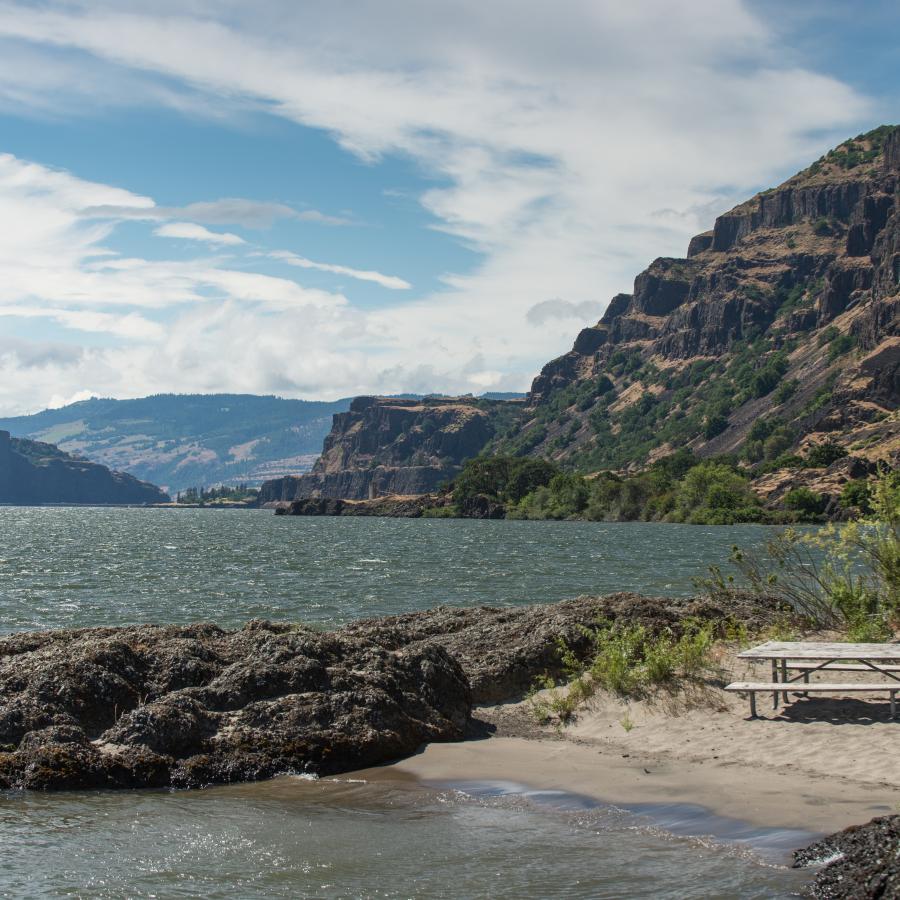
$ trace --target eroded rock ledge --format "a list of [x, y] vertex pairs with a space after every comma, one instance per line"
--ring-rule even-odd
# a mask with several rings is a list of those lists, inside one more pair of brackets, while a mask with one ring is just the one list
[[460, 740], [465, 736], [473, 703], [488, 703], [520, 697], [539, 674], [559, 669], [555, 640], [560, 636], [580, 655], [590, 648], [582, 628], [602, 618], [644, 623], [649, 629], [678, 628], [685, 617], [718, 618], [731, 614], [755, 626], [771, 621], [776, 612], [755, 604], [732, 601], [726, 610], [711, 601], [650, 598], [624, 593], [601, 598], [585, 597], [556, 604], [507, 608], [439, 608], [425, 612], [360, 621], [328, 634], [300, 625], [254, 621], [232, 632], [210, 624], [81, 629], [23, 633], [0, 639], [0, 788], [64, 789], [181, 786], [260, 779], [286, 772], [330, 774], [373, 765], [413, 753], [424, 742]]

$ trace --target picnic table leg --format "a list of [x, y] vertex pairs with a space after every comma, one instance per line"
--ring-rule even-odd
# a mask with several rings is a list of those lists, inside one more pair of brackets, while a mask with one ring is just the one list
[[[806, 684], [809, 684], [810, 680], [810, 673], [807, 671], [803, 671], [803, 679]], [[805, 698], [808, 698], [809, 694], [805, 692], [801, 695]]]
[[[750, 702], [751, 718], [758, 718], [756, 704], [755, 691], [749, 691]], [[893, 693], [892, 695], [892, 703], [893, 701]]]
[[895, 718], [895, 698], [896, 692], [891, 690], [890, 695], [890, 716], [893, 721]]
[[[778, 682], [778, 667], [777, 662], [774, 658], [771, 663], [772, 669], [772, 679], [773, 683]], [[778, 691], [773, 692], [773, 709], [777, 709], [778, 703]]]
[[[788, 681], [787, 670], [787, 660], [782, 658], [781, 665], [781, 673], [782, 675], [781, 680], [784, 684]], [[787, 692], [783, 692], [783, 702], [787, 705], [789, 701], [789, 697]]]

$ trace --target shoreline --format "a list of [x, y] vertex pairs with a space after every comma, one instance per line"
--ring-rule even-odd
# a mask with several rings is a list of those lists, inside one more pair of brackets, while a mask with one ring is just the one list
[[[831, 736], [832, 754], [817, 771], [792, 759], [794, 735], [784, 734], [784, 763], [772, 764], [770, 747], [761, 741], [745, 748], [751, 755], [758, 750], [757, 762], [723, 748], [716, 752], [686, 752], [682, 742], [682, 727], [693, 728], [693, 722], [681, 721], [681, 728], [672, 728], [668, 747], [662, 746], [656, 734], [641, 736], [642, 724], [622, 737], [599, 739], [590, 734], [605, 726], [610, 710], [585, 714], [582, 722], [558, 735], [551, 730], [523, 727], [523, 703], [488, 708], [492, 716], [521, 723], [519, 727], [501, 724], [497, 734], [453, 743], [431, 743], [404, 759], [344, 775], [379, 782], [413, 780], [430, 786], [480, 782], [517, 783], [535, 791], [558, 791], [634, 811], [639, 807], [701, 807], [711, 815], [762, 829], [804, 831], [812, 840], [900, 809], [900, 784], [885, 780], [878, 771], [865, 779], [840, 774], [846, 756], [836, 733]], [[745, 721], [739, 714], [723, 725], [727, 730], [765, 723]], [[813, 745], [827, 753], [816, 734], [810, 734]], [[778, 721], [777, 726], [790, 729], [790, 723]]]

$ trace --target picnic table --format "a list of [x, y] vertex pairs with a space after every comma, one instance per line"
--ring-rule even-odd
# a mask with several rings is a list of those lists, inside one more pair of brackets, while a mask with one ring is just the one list
[[[771, 661], [772, 682], [737, 682], [727, 686], [726, 690], [748, 693], [750, 697], [751, 717], [757, 718], [755, 696], [759, 692], [773, 692], [773, 708], [777, 708], [779, 693], [786, 704], [789, 699], [785, 685], [798, 684], [789, 691], [806, 696], [810, 693], [885, 692], [890, 694], [891, 718], [895, 718], [895, 694], [900, 691], [900, 643], [785, 642], [769, 641], [739, 654], [739, 658], [754, 661]], [[887, 679], [875, 682], [810, 682], [810, 675], [820, 672], [875, 672]]]

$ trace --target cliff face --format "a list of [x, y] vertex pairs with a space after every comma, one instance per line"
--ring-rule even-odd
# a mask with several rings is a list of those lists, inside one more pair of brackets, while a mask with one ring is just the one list
[[11, 439], [8, 432], [0, 430], [0, 503], [25, 504], [60, 503], [109, 504], [137, 504], [165, 502], [170, 498], [157, 487], [126, 474], [112, 471], [101, 465], [72, 457], [53, 445], [21, 439]]
[[900, 127], [885, 126], [842, 145], [777, 188], [762, 193], [717, 219], [713, 230], [691, 240], [686, 259], [659, 258], [635, 279], [633, 293], [615, 296], [599, 323], [580, 332], [570, 352], [546, 365], [533, 383], [526, 414], [512, 434], [494, 445], [499, 450], [553, 457], [586, 470], [639, 464], [684, 445], [701, 455], [739, 451], [751, 462], [828, 440], [869, 459], [895, 456], [900, 450], [898, 407], [900, 385]]
[[421, 494], [436, 490], [442, 484], [453, 479], [464, 461], [479, 454], [504, 419], [522, 406], [517, 402], [467, 398], [427, 398], [423, 400], [403, 400], [361, 396], [354, 400], [348, 412], [335, 414], [332, 430], [325, 440], [323, 452], [310, 474], [273, 480], [263, 484], [259, 503], [317, 497], [357, 500], [387, 494]]

